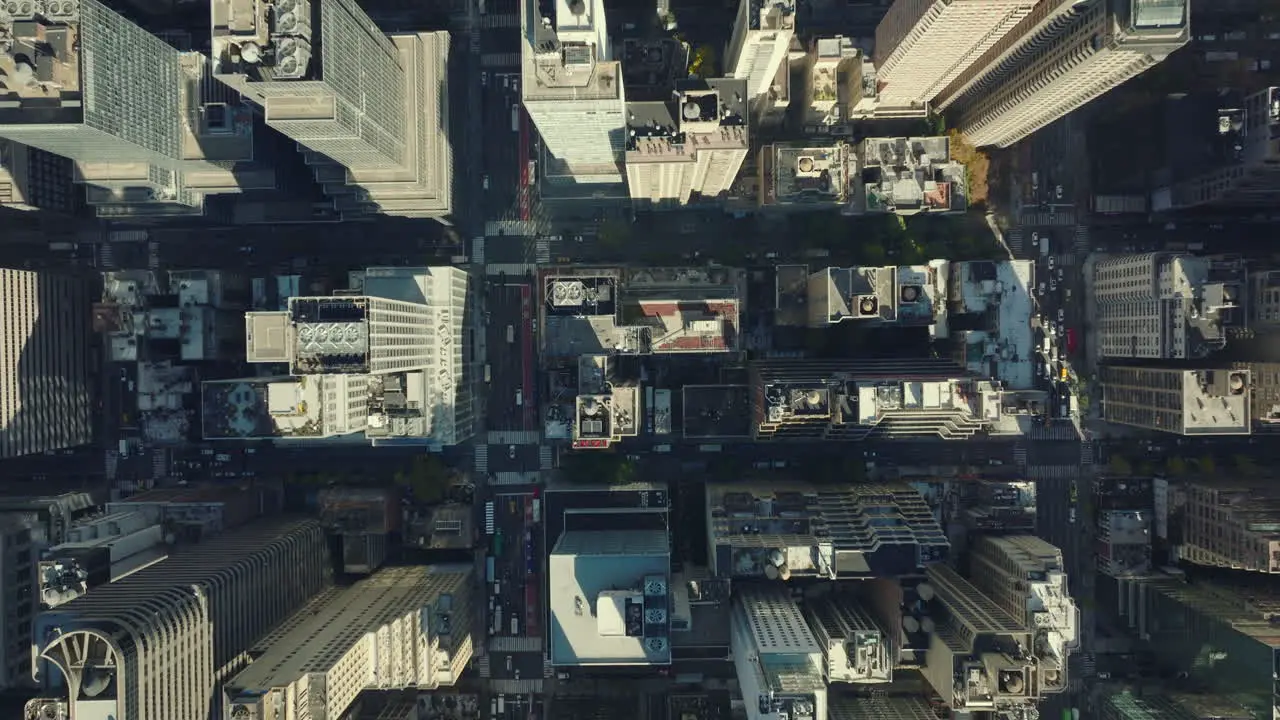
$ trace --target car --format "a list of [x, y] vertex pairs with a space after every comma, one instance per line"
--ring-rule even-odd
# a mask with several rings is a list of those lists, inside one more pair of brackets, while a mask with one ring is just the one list
[[1064, 322], [1065, 318], [1065, 308], [1059, 308], [1057, 312], [1057, 319], [1059, 323]]
[[536, 334], [538, 330], [538, 323], [536, 317], [531, 320], [531, 332]]
[[1057, 292], [1057, 283], [1056, 279], [1052, 278], [1051, 277], [1049, 285], [1050, 292]]
[[1038, 243], [1040, 239], [1039, 232], [1033, 231], [1031, 235], [1031, 240], [1033, 244]]
[[508, 451], [508, 455], [509, 459], [516, 459], [516, 445], [512, 444], [513, 445], [509, 445]]
[[1063, 186], [1059, 185], [1055, 187], [1055, 199], [1062, 199], [1064, 195], [1064, 191]]
[[1049, 255], [1047, 260], [1047, 264], [1050, 271], [1054, 270], [1055, 264], [1055, 258], [1053, 255]]
[[482, 87], [487, 86], [487, 82], [488, 74], [487, 72], [483, 72], [481, 76], [482, 82]]
[[485, 191], [488, 191], [490, 188], [490, 180], [489, 175], [485, 174], [482, 179], [482, 186]]
[[1072, 506], [1069, 510], [1068, 521], [1073, 525], [1076, 521], [1076, 508]]
[[1002, 460], [992, 458], [988, 460], [988, 464], [992, 466], [1000, 466], [1004, 464]]
[[506, 670], [510, 673], [513, 669], [512, 656], [508, 655], [506, 658]]
[[1044, 282], [1040, 282], [1038, 290], [1038, 295], [1042, 298], [1045, 294], [1046, 289], [1046, 285]]

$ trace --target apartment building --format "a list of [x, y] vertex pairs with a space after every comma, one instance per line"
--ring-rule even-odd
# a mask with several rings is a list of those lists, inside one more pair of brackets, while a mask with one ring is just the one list
[[378, 212], [409, 217], [444, 217], [452, 212], [452, 157], [448, 137], [447, 76], [448, 32], [384, 34], [354, 0], [279, 0], [273, 3], [250, 0], [216, 0], [212, 5], [212, 74], [262, 111], [266, 124], [298, 143], [321, 186], [339, 211], [352, 215]]
[[896, 0], [876, 29], [874, 61], [881, 105], [926, 109], [932, 99], [985, 52], [1014, 28], [1036, 5], [1035, 0]]
[[1201, 435], [1248, 435], [1252, 431], [1249, 370], [1187, 370], [1170, 368], [1109, 366], [1100, 369], [1103, 398], [1102, 412], [1104, 420], [1135, 427], [1190, 436]]
[[735, 78], [746, 80], [748, 97], [751, 100], [777, 92], [773, 87], [779, 74], [788, 71], [787, 57], [795, 31], [796, 0], [740, 0], [730, 41], [724, 57], [725, 73]]
[[1192, 256], [1178, 253], [1157, 252], [1107, 257], [1094, 265], [1093, 291], [1096, 313], [1096, 331], [1100, 357], [1178, 359], [1201, 358], [1226, 346], [1233, 328], [1247, 323], [1241, 300], [1248, 286], [1245, 265], [1237, 259]]
[[1026, 17], [1013, 31], [1020, 47], [983, 58], [987, 64], [974, 74], [980, 78], [951, 106], [960, 129], [974, 145], [1007, 147], [1159, 63], [1190, 40], [1189, 0], [1108, 0], [1090, 3], [1073, 3], [1060, 1], [1044, 3], [1047, 16]]
[[725, 79], [683, 81], [674, 90], [669, 101], [628, 102], [628, 134], [625, 157], [628, 189], [636, 206], [657, 208], [686, 205], [695, 197], [712, 200], [728, 192], [748, 154], [750, 137], [747, 106], [745, 102], [747, 80]]
[[1179, 484], [1182, 500], [1180, 557], [1195, 564], [1270, 574], [1280, 573], [1280, 532], [1274, 529], [1280, 525], [1280, 494], [1268, 482], [1221, 478], [1203, 478]]
[[87, 278], [26, 270], [0, 269], [0, 296], [6, 300], [0, 316], [0, 332], [4, 339], [0, 352], [0, 458], [13, 457], [84, 445], [93, 441], [94, 430], [91, 379], [91, 330], [93, 286]]

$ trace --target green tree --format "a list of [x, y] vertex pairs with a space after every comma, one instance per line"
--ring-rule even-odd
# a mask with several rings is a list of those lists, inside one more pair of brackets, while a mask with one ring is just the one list
[[1249, 476], [1255, 476], [1258, 471], [1255, 461], [1250, 457], [1246, 455], [1236, 455], [1233, 459], [1235, 467], [1242, 475]]
[[619, 219], [607, 219], [597, 228], [597, 236], [601, 245], [611, 250], [623, 250], [630, 247], [633, 236], [631, 224]]
[[624, 484], [634, 481], [638, 474], [636, 464], [619, 453], [605, 450], [584, 450], [563, 455], [561, 466], [562, 475], [566, 480], [588, 484]]
[[1206, 475], [1211, 475], [1215, 472], [1216, 464], [1211, 455], [1204, 455], [1198, 459], [1197, 464], [1199, 472]]
[[1186, 461], [1179, 457], [1173, 456], [1168, 459], [1166, 463], [1165, 470], [1170, 476], [1177, 477], [1185, 475], [1187, 471], [1187, 466]]
[[396, 484], [406, 489], [417, 502], [425, 504], [437, 504], [445, 499], [455, 476], [454, 472], [443, 464], [437, 456], [424, 454], [415, 457], [407, 470], [396, 473], [394, 477]]
[[1133, 468], [1129, 461], [1122, 456], [1117, 454], [1113, 454], [1108, 461], [1109, 470], [1111, 474], [1119, 476], [1131, 476]]

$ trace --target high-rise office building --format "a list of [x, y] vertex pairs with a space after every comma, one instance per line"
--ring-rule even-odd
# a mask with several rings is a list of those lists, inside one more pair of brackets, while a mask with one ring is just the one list
[[928, 602], [932, 628], [922, 674], [938, 695], [954, 710], [1009, 712], [1015, 716], [1020, 711], [1038, 704], [1045, 694], [1061, 692], [1067, 688], [1065, 669], [1059, 666], [1038, 636], [1038, 629], [1026, 623], [1024, 618], [1015, 618], [947, 565], [935, 564], [927, 569]]
[[1103, 400], [1103, 416], [1106, 421], [1140, 428], [1189, 436], [1206, 435], [1249, 435], [1252, 429], [1248, 370], [1187, 369], [1104, 365], [1100, 369]]
[[1092, 2], [1049, 0], [1010, 31], [1008, 41], [987, 49], [966, 74], [967, 88], [943, 90], [954, 77], [937, 86], [946, 96], [945, 103], [959, 119], [959, 128], [974, 145], [1007, 147], [1159, 63], [1190, 40], [1189, 0], [1096, 0]]
[[117, 718], [124, 720], [171, 720], [175, 718], [204, 718], [220, 701], [217, 688], [245, 664], [252, 644], [325, 587], [330, 581], [327, 541], [318, 522], [268, 519], [171, 555], [168, 559], [111, 584], [107, 584], [39, 616], [34, 636], [38, 679], [68, 700], [35, 699], [28, 708], [65, 703], [72, 718]]
[[729, 190], [747, 156], [749, 147], [748, 109], [745, 103], [746, 81], [730, 79], [682, 82], [667, 102], [628, 102], [628, 134], [625, 158], [629, 192], [634, 202], [657, 206], [687, 204], [694, 194], [712, 200]]
[[[1280, 197], [1280, 149], [1275, 140], [1280, 134], [1280, 87], [1269, 87], [1247, 96], [1239, 106], [1233, 105], [1219, 106], [1216, 125], [1196, 123], [1196, 129], [1204, 133], [1213, 153], [1208, 163], [1191, 163], [1185, 172], [1175, 172], [1169, 184], [1156, 188], [1152, 194], [1152, 209], [1158, 212], [1193, 207], [1274, 207]], [[1175, 101], [1171, 101], [1171, 113], [1198, 115], [1193, 109], [1184, 113]]]
[[342, 718], [363, 689], [415, 688], [423, 692], [456, 683], [472, 657], [474, 638], [473, 572], [470, 566], [430, 565], [386, 568], [348, 588], [334, 588], [319, 595], [259, 641], [249, 653], [251, 663], [227, 681], [221, 700], [224, 718], [272, 717], [272, 708], [290, 705], [303, 708], [314, 718]]
[[0, 352], [0, 458], [37, 453], [88, 444], [93, 438], [92, 400], [90, 387], [92, 288], [87, 279], [36, 271], [0, 269], [0, 296], [5, 300], [0, 319], [0, 332], [4, 339]]
[[766, 585], [750, 585], [735, 589], [730, 617], [732, 655], [740, 684], [748, 720], [817, 720], [827, 717], [827, 689], [822, 670], [823, 658], [817, 641], [808, 627], [800, 610], [783, 584], [776, 582]]
[[874, 618], [873, 609], [851, 594], [832, 592], [826, 596], [807, 601], [803, 611], [806, 620], [822, 651], [824, 678], [829, 683], [886, 684], [892, 681], [900, 644], [899, 633], [884, 631], [885, 624]]
[[[362, 294], [289, 298], [287, 310], [246, 314], [246, 339], [248, 362], [288, 364], [290, 375], [303, 378], [348, 376], [346, 383], [320, 380], [326, 392], [344, 393], [327, 399], [323, 409], [311, 409], [305, 402], [310, 383], [276, 384], [274, 412], [270, 383], [265, 394], [220, 394], [229, 412], [241, 404], [254, 407], [254, 430], [244, 421], [246, 436], [279, 435], [326, 438], [360, 430], [359, 413], [365, 412], [364, 436], [374, 442], [413, 442], [446, 447], [464, 441], [474, 433], [474, 406], [471, 385], [476, 377], [474, 356], [465, 350], [471, 339], [465, 325], [472, 290], [470, 274], [458, 267], [396, 268], [370, 268], [361, 276]], [[295, 416], [286, 433], [277, 422], [287, 415]], [[235, 425], [235, 418], [221, 424], [215, 416], [207, 421], [210, 426]], [[364, 402], [355, 396], [364, 391]]]
[[522, 46], [521, 101], [544, 143], [541, 172], [545, 181], [554, 184], [599, 185], [622, 184], [626, 128], [626, 103], [620, 65], [613, 57], [607, 33], [603, 0], [554, 0], [553, 16], [543, 16], [538, 0], [521, 0]]
[[925, 108], [935, 95], [1001, 39], [1032, 11], [1036, 0], [897, 0], [876, 28], [874, 62], [880, 103], [888, 106]]
[[1270, 574], [1280, 573], [1280, 533], [1274, 529], [1280, 521], [1280, 511], [1276, 508], [1280, 495], [1270, 481], [1204, 477], [1175, 485], [1178, 501], [1173, 512], [1180, 520], [1178, 557], [1194, 564]]
[[1236, 260], [1160, 252], [1107, 257], [1094, 265], [1093, 297], [1098, 351], [1101, 357], [1172, 359], [1176, 360], [1201, 358], [1226, 346], [1231, 328], [1247, 322], [1240, 301], [1247, 289], [1245, 265]]
[[49, 3], [13, 3], [0, 24], [0, 69], [7, 79], [0, 91], [0, 136], [76, 161], [75, 179], [89, 187], [88, 199], [104, 216], [201, 214], [206, 193], [238, 192], [244, 187], [274, 186], [271, 170], [253, 164], [252, 124], [235, 97], [218, 95], [208, 74], [207, 61], [199, 53], [183, 53], [94, 0], [69, 0]]
[[442, 217], [452, 212], [452, 157], [448, 139], [447, 76], [448, 34], [444, 32], [384, 34], [353, 0], [279, 0], [271, 3], [248, 0], [216, 0], [213, 4], [212, 74], [262, 109], [267, 124], [300, 144], [319, 181], [345, 213], [377, 212], [413, 217]]
[[740, 0], [729, 44], [724, 60], [725, 73], [735, 78], [746, 80], [748, 97], [752, 101], [778, 92], [775, 86], [787, 83], [789, 70], [787, 59], [795, 33], [796, 0]]

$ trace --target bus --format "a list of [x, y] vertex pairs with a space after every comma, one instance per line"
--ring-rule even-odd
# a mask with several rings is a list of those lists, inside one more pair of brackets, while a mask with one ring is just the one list
[[496, 533], [493, 536], [493, 550], [492, 554], [496, 557], [501, 557], [502, 551], [503, 534], [501, 529], [498, 529]]
[[514, 104], [513, 103], [511, 112], [512, 130], [514, 132], [519, 132], [519, 106]]
[[491, 366], [488, 362], [484, 366], [484, 382], [488, 383], [491, 382]]
[[487, 582], [493, 583], [495, 579], [495, 558], [491, 556], [487, 558], [486, 565], [486, 574]]

